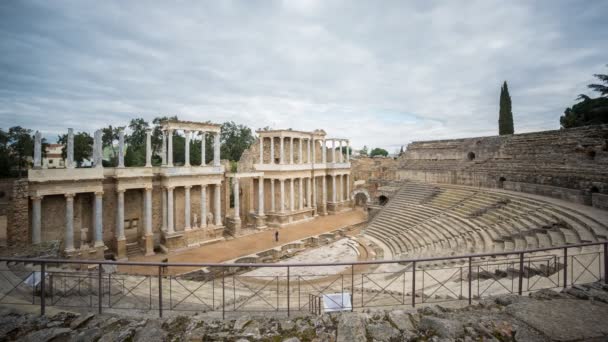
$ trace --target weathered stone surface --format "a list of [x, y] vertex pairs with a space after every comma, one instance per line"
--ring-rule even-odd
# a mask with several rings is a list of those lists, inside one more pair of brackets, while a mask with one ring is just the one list
[[419, 329], [434, 332], [437, 336], [447, 338], [455, 338], [459, 336], [464, 334], [464, 329], [462, 323], [454, 320], [438, 318], [439, 317], [425, 316], [421, 318]]
[[157, 320], [149, 320], [146, 324], [142, 329], [138, 330], [134, 337], [134, 341], [139, 342], [158, 342], [165, 341], [167, 337], [167, 333], [162, 329], [161, 323]]
[[412, 331], [416, 329], [412, 322], [409, 315], [405, 311], [401, 310], [393, 310], [388, 313], [388, 317], [391, 323], [395, 325], [399, 330], [406, 331]]
[[56, 338], [69, 335], [72, 329], [66, 328], [51, 328], [49, 329], [45, 329], [36, 331], [29, 334], [22, 340], [25, 342], [43, 342], [50, 341]]
[[339, 319], [337, 331], [337, 342], [366, 342], [365, 318], [362, 314], [356, 313], [343, 313]]
[[296, 337], [291, 337], [289, 338], [285, 339], [281, 342], [300, 342], [300, 339]]
[[235, 322], [233, 328], [234, 330], [239, 331], [243, 329], [247, 324], [251, 322], [251, 317], [250, 317], [246, 315], [245, 316], [239, 317]]
[[387, 322], [382, 322], [380, 323], [373, 323], [367, 325], [367, 332], [370, 337], [374, 340], [379, 341], [388, 341], [397, 338], [400, 334], [398, 330], [392, 326]]
[[94, 317], [94, 314], [90, 313], [81, 316], [73, 320], [70, 324], [70, 328], [73, 329], [78, 329], [89, 321]]
[[598, 303], [593, 304], [587, 301], [576, 300], [572, 299], [556, 299], [548, 301], [532, 301], [524, 303], [517, 303], [507, 307], [506, 312], [536, 329], [551, 339], [557, 341], [565, 341], [596, 338], [603, 336], [608, 335], [608, 326], [606, 323], [606, 317], [608, 317], [608, 304]]

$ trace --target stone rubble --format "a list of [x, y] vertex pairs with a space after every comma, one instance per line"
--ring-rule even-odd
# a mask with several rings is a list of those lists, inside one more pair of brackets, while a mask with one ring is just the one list
[[4, 306], [0, 307], [0, 341], [144, 341], [148, 342], [163, 341], [264, 341], [293, 342], [316, 341], [343, 342], [410, 341], [528, 341], [536, 342], [555, 341], [604, 340], [608, 339], [608, 326], [604, 323], [608, 314], [608, 285], [599, 282], [566, 289], [561, 292], [550, 290], [541, 290], [527, 296], [505, 295], [484, 299], [473, 305], [459, 308], [451, 308], [439, 305], [391, 310], [366, 310], [359, 312], [331, 313], [320, 316], [285, 317], [274, 314], [258, 315], [244, 314], [236, 319], [218, 320], [202, 315], [176, 316], [163, 319], [138, 317], [137, 315], [121, 316], [109, 314], [80, 314], [68, 312], [61, 312], [49, 317], [24, 313], [15, 308]]

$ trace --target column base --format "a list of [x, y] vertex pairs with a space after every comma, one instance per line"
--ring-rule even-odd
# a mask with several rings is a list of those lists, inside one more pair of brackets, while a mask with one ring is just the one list
[[328, 202], [327, 205], [327, 210], [329, 214], [335, 214], [339, 212], [342, 208], [342, 203], [340, 202]]
[[184, 237], [184, 232], [174, 232], [170, 233], [166, 232], [162, 232], [161, 239], [162, 237], [162, 243], [168, 251], [172, 251], [186, 247], [186, 243]]
[[256, 213], [255, 218], [255, 227], [258, 229], [262, 229], [267, 227], [266, 222], [266, 216], [264, 215], [257, 215]]
[[325, 205], [321, 205], [318, 210], [318, 215], [324, 216], [328, 215], [327, 206]]
[[145, 256], [150, 256], [155, 255], [154, 250], [154, 237], [151, 233], [150, 235], [146, 235], [142, 238], [144, 247], [144, 250]]
[[127, 253], [126, 238], [121, 238], [123, 239], [117, 239], [115, 240], [116, 258], [118, 260], [123, 260], [127, 259]]
[[241, 233], [241, 222], [240, 218], [228, 217], [225, 219], [226, 223], [226, 229], [229, 234], [236, 237], [237, 235], [238, 237]]

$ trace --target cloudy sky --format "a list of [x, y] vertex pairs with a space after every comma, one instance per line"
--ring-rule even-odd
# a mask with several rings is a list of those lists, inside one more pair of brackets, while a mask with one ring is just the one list
[[508, 81], [512, 98], [516, 133], [559, 128], [559, 117], [581, 92], [590, 94], [585, 85], [593, 81], [592, 73], [606, 73], [608, 38], [608, 1], [363, 1], [356, 0], [214, 1], [40, 1], [0, 1], [0, 128], [18, 125], [40, 130], [52, 139], [68, 127], [89, 131], [109, 125], [126, 125], [131, 117], [151, 118], [169, 113], [188, 120], [222, 122], [230, 120], [256, 128], [265, 127], [307, 130], [323, 127], [331, 136], [351, 138], [353, 146], [382, 146], [392, 152], [409, 141], [496, 134], [499, 92], [503, 79]]

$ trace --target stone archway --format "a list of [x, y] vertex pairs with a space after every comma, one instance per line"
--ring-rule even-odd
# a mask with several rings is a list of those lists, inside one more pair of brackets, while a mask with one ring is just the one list
[[356, 207], [367, 207], [368, 204], [371, 203], [371, 198], [367, 190], [365, 189], [357, 189], [353, 191], [352, 191], [350, 195], [350, 197], [352, 201]]

